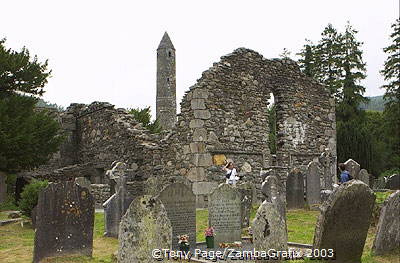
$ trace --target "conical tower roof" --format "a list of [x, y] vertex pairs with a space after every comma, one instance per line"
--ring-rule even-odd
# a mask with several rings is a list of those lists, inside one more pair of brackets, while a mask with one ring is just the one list
[[175, 50], [175, 49], [169, 36], [167, 32], [165, 32], [159, 45], [157, 49], [171, 48], [171, 49]]

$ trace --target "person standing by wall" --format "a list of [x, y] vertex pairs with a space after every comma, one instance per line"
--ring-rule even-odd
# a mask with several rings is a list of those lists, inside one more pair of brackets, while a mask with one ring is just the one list
[[227, 184], [236, 185], [237, 181], [241, 178], [238, 175], [236, 168], [234, 166], [233, 162], [228, 162], [227, 165], [222, 168], [225, 172], [226, 170], [226, 182]]

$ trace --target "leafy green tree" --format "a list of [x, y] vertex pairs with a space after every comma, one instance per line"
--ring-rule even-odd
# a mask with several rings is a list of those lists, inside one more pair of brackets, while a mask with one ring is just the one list
[[143, 109], [138, 108], [129, 110], [129, 113], [133, 115], [134, 119], [136, 120], [143, 125], [143, 127], [147, 129], [152, 133], [157, 133], [161, 132], [162, 129], [157, 119], [153, 121], [151, 121], [151, 114], [150, 107], [147, 107]]
[[0, 97], [17, 91], [40, 96], [44, 94], [44, 87], [47, 82], [48, 77], [51, 75], [51, 70], [47, 70], [48, 64], [47, 60], [43, 63], [38, 62], [37, 56], [31, 57], [29, 52], [25, 47], [19, 52], [6, 48], [4, 44], [7, 39], [2, 39], [0, 42]]
[[0, 40], [0, 171], [7, 172], [17, 172], [26, 169], [31, 169], [47, 162], [53, 152], [57, 151], [62, 139], [59, 135], [59, 124], [43, 111], [35, 111], [35, 105], [38, 99], [32, 95], [40, 95], [44, 92], [43, 88], [51, 72], [47, 68], [47, 61], [43, 63], [38, 62], [37, 57], [31, 58], [27, 49], [23, 48], [21, 52], [13, 51], [4, 47], [5, 40]]

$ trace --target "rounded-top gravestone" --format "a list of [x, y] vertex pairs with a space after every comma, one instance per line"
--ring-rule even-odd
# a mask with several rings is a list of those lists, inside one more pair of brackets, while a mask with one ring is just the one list
[[372, 250], [375, 255], [381, 255], [392, 250], [400, 248], [400, 215], [399, 217], [400, 209], [400, 191], [396, 191], [396, 192], [390, 195], [387, 200], [385, 200], [381, 213], [377, 227], [377, 231], [373, 245]]
[[353, 179], [359, 179], [360, 166], [357, 162], [352, 159], [348, 159], [345, 163], [344, 162], [346, 170], [349, 172]]
[[375, 200], [375, 196], [372, 190], [364, 183], [358, 180], [352, 180], [341, 185], [335, 189], [326, 202], [321, 206], [321, 213], [318, 219], [315, 231], [313, 249], [333, 249], [336, 256], [336, 262], [345, 263], [360, 263], [361, 257], [365, 243]]
[[209, 226], [215, 228], [214, 237], [214, 241], [217, 246], [221, 243], [230, 242], [241, 241], [241, 195], [237, 189], [227, 184], [222, 184], [210, 194], [209, 203]]
[[168, 217], [171, 223], [172, 229], [172, 249], [176, 250], [179, 248], [178, 239], [179, 235], [189, 235], [189, 242], [194, 245], [196, 242], [196, 197], [192, 191], [189, 187], [182, 183], [174, 183], [165, 187], [161, 192], [158, 197], [161, 201], [166, 209]]

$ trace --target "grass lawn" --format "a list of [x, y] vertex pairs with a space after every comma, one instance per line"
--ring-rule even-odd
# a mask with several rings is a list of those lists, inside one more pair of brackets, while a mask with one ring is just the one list
[[[15, 263], [32, 262], [34, 232], [30, 225], [25, 225], [21, 227], [20, 223], [16, 223], [0, 227], [0, 262]], [[114, 238], [103, 237], [104, 226], [103, 213], [96, 213], [95, 220], [93, 258], [81, 257], [69, 257], [50, 259], [45, 262], [51, 263], [60, 262], [112, 262], [112, 254], [118, 249], [118, 240]], [[288, 210], [287, 215], [288, 239], [292, 242], [312, 244], [315, 226], [319, 213], [318, 211], [302, 210]], [[371, 249], [376, 229], [372, 226], [369, 231], [362, 259], [362, 263], [400, 263], [400, 251], [383, 257], [371, 256]], [[197, 209], [197, 242], [205, 241], [204, 231], [208, 224], [208, 210], [204, 209]], [[377, 193], [378, 197], [376, 202], [382, 202], [389, 194]], [[251, 213], [251, 221], [254, 219], [257, 207], [253, 207]], [[245, 229], [242, 233], [246, 234]]]

